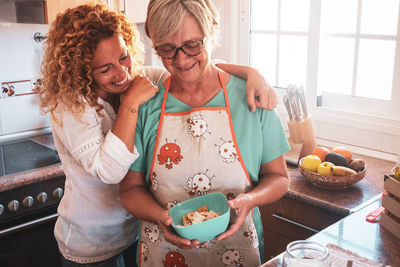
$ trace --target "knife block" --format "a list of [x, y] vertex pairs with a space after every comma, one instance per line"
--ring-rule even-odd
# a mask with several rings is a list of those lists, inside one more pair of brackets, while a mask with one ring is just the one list
[[288, 121], [288, 127], [290, 135], [288, 140], [291, 148], [291, 151], [287, 153], [287, 157], [293, 157], [299, 159], [312, 153], [316, 146], [316, 144], [313, 126], [311, 117], [310, 115], [307, 119], [299, 121], [291, 120]]
[[385, 228], [390, 232], [400, 239], [400, 182], [392, 177], [388, 175], [384, 183], [384, 187], [385, 191], [382, 197], [382, 205], [385, 209], [385, 212], [381, 214], [380, 222], [381, 226]]

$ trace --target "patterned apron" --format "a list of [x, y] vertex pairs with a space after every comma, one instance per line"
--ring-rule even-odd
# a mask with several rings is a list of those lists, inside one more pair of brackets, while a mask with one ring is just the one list
[[[188, 112], [172, 113], [166, 113], [165, 109], [171, 78], [167, 82], [161, 113], [152, 163], [150, 170], [151, 192], [160, 205], [168, 209], [182, 201], [213, 192], [220, 192], [225, 194], [228, 199], [233, 199], [239, 194], [251, 190], [253, 187], [239, 151], [234, 133], [230, 111], [227, 90], [219, 72], [219, 79], [223, 87], [226, 107], [207, 107], [195, 108]], [[257, 234], [252, 219], [252, 213], [249, 213], [242, 227], [236, 234], [225, 240], [220, 241], [212, 240], [207, 247], [200, 247], [189, 250], [181, 250], [165, 240], [158, 226], [142, 220], [139, 262], [141, 266], [172, 266], [176, 267], [209, 266], [244, 266], [248, 267], [260, 265]]]

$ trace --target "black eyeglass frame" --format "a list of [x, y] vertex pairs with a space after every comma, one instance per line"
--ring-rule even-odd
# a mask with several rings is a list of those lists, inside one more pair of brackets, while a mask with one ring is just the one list
[[[180, 49], [185, 55], [193, 57], [199, 55], [202, 51], [203, 46], [205, 42], [206, 38], [205, 38], [201, 40], [195, 40], [197, 41], [192, 40], [185, 43], [181, 46], [179, 47], [175, 47], [175, 51], [172, 57], [166, 57], [160, 54], [159, 49], [160, 48], [161, 48], [165, 45], [162, 45], [154, 48], [159, 56], [165, 59], [169, 59], [167, 60], [173, 59], [176, 57]], [[190, 42], [195, 42], [200, 46], [199, 49], [200, 49], [198, 53], [194, 54], [188, 54], [188, 52], [184, 50], [184, 47]]]

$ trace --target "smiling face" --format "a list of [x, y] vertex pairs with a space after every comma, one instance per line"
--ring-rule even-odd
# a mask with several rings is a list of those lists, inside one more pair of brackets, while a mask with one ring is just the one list
[[121, 36], [115, 35], [111, 37], [100, 41], [95, 51], [90, 65], [92, 70], [94, 82], [95, 82], [94, 87], [95, 92], [103, 99], [107, 101], [111, 100], [113, 96], [123, 93], [129, 88], [133, 80], [131, 76], [132, 59], [124, 40]]
[[[188, 56], [181, 50], [179, 50], [175, 57], [171, 59], [161, 58], [164, 66], [180, 83], [195, 83], [205, 78], [210, 66], [209, 52], [206, 43], [203, 46], [202, 50], [197, 56]], [[172, 45], [176, 47], [179, 47], [192, 41], [196, 42], [204, 39], [204, 35], [201, 31], [197, 22], [191, 15], [186, 15], [180, 27], [175, 34], [174, 34], [161, 45]]]

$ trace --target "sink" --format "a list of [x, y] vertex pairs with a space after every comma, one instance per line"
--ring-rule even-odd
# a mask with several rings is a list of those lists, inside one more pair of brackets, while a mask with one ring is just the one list
[[0, 143], [0, 177], [21, 172], [35, 169], [43, 167], [60, 163], [60, 160], [56, 150], [44, 145], [30, 139], [19, 139], [17, 140], [11, 141], [3, 143]]

